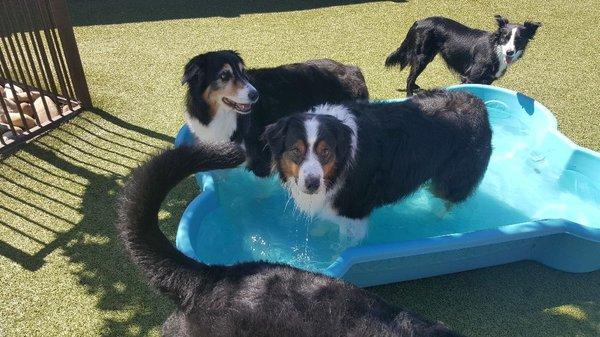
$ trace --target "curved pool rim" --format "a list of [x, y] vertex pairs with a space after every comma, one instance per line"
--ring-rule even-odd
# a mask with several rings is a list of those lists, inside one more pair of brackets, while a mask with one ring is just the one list
[[[361, 286], [370, 286], [440, 275], [509, 263], [524, 260], [533, 260], [555, 269], [574, 273], [589, 272], [600, 269], [600, 228], [591, 227], [563, 219], [544, 219], [501, 226], [493, 228], [431, 237], [401, 242], [347, 248], [323, 273], [332, 277], [341, 278]], [[595, 166], [582, 168], [592, 173], [596, 180], [600, 182], [600, 153], [579, 146], [558, 131], [556, 118], [546, 107], [524, 94], [507, 89], [493, 86], [471, 84], [447, 87], [451, 90], [466, 90], [479, 96], [505, 94], [515, 96], [523, 109], [531, 115], [534, 111], [542, 114], [546, 123], [547, 133], [572, 151], [585, 158], [581, 163]], [[196, 232], [191, 220], [201, 222], [204, 217], [219, 206], [214, 180], [210, 172], [195, 174], [196, 181], [202, 191], [187, 207], [180, 221], [176, 238], [176, 247], [186, 255], [198, 260], [191, 241]], [[176, 146], [191, 142], [193, 135], [184, 124], [174, 141]], [[382, 270], [372, 268], [369, 263], [383, 264], [387, 261], [394, 265], [384, 266]], [[393, 99], [388, 102], [404, 100]]]

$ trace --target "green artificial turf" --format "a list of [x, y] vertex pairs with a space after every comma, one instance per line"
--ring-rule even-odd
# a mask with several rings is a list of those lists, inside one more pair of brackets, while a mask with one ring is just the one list
[[[542, 102], [556, 114], [562, 132], [581, 145], [600, 150], [600, 133], [597, 86], [600, 70], [599, 47], [600, 5], [597, 0], [505, 1], [451, 0], [383, 1], [189, 1], [179, 0], [93, 1], [75, 0], [68, 2], [95, 108], [29, 145], [0, 164], [0, 336], [100, 336], [157, 335], [173, 305], [150, 289], [121, 252], [113, 227], [115, 198], [129, 172], [142, 160], [170, 144], [182, 121], [184, 89], [179, 84], [182, 67], [195, 54], [210, 50], [229, 48], [239, 50], [250, 67], [271, 66], [325, 56], [362, 67], [373, 98], [401, 97], [407, 73], [383, 69], [384, 57], [398, 46], [411, 24], [418, 18], [434, 15], [448, 16], [475, 27], [494, 29], [493, 15], [500, 13], [513, 20], [535, 19], [544, 23], [525, 56], [496, 84], [523, 92]], [[600, 272], [573, 274], [558, 272], [529, 261], [493, 268], [379, 287], [370, 289], [391, 302], [444, 322], [469, 336], [600, 336]], [[165, 231], [173, 238], [177, 221], [187, 202], [198, 193], [194, 183], [189, 178], [170, 195], [161, 212]], [[422, 87], [444, 86], [458, 82], [438, 59], [418, 79]]]

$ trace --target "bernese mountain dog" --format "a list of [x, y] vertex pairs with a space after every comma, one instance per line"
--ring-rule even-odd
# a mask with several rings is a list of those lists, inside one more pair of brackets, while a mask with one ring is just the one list
[[411, 69], [408, 77], [406, 91], [409, 96], [421, 88], [415, 83], [417, 78], [439, 52], [449, 68], [459, 74], [462, 83], [490, 84], [504, 75], [508, 67], [522, 57], [529, 42], [534, 36], [541, 23], [526, 21], [523, 25], [511, 23], [499, 14], [495, 16], [498, 27], [494, 33], [471, 28], [453, 20], [442, 17], [430, 17], [415, 22], [410, 29], [400, 47], [386, 58], [385, 64], [388, 68], [397, 65], [402, 69], [409, 65]]
[[286, 117], [267, 127], [263, 136], [272, 151], [275, 165], [282, 183], [289, 191], [299, 209], [306, 214], [330, 220], [340, 225], [340, 233], [350, 236], [353, 242], [362, 239], [367, 233], [367, 218], [375, 208], [397, 201], [413, 193], [426, 182], [435, 195], [451, 204], [463, 201], [476, 189], [486, 170], [491, 154], [491, 131], [486, 107], [481, 99], [467, 92], [436, 90], [422, 93], [400, 102], [358, 102], [339, 105], [328, 104], [316, 106], [307, 112]]
[[272, 68], [246, 69], [243, 60], [238, 53], [230, 50], [207, 52], [192, 58], [185, 67], [182, 84], [188, 84], [185, 118], [188, 126], [199, 140], [205, 142], [233, 141], [243, 146], [247, 156], [246, 167], [258, 176], [263, 177], [271, 174], [271, 154], [265, 143], [259, 139], [265, 126], [275, 122], [282, 117], [298, 112], [306, 110], [315, 105], [323, 103], [338, 103], [349, 100], [368, 100], [368, 92], [363, 75], [358, 67], [344, 64], [328, 59], [324, 59], [284, 65]]
[[162, 326], [163, 336], [259, 337], [368, 336], [460, 337], [441, 323], [431, 322], [417, 314], [389, 305], [373, 294], [341, 280], [280, 264], [265, 262], [246, 262], [230, 266], [208, 265], [191, 259], [176, 249], [158, 227], [158, 214], [162, 201], [175, 185], [191, 174], [202, 171], [235, 167], [245, 162], [245, 153], [237, 144], [227, 143], [201, 143], [194, 147], [185, 146], [163, 152], [135, 170], [123, 190], [119, 202], [119, 218], [117, 226], [126, 251], [143, 272], [149, 283], [171, 299], [177, 307]]

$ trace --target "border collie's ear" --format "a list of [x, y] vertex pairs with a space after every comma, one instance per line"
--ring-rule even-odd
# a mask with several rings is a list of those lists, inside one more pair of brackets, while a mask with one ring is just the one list
[[503, 28], [508, 24], [508, 20], [500, 15], [495, 15], [494, 17], [497, 23], [499, 28]]
[[261, 140], [265, 141], [270, 149], [273, 155], [278, 155], [283, 152], [284, 144], [285, 137], [289, 122], [289, 117], [286, 117], [279, 120], [275, 123], [266, 126], [265, 130], [261, 136]]
[[542, 26], [542, 23], [540, 22], [534, 22], [526, 21], [524, 24], [525, 29], [525, 33], [528, 38], [529, 39], [533, 39], [534, 36], [538, 28]]
[[204, 62], [203, 55], [198, 55], [190, 60], [186, 65], [184, 69], [184, 74], [182, 78], [181, 83], [183, 85], [190, 82], [194, 77], [200, 78], [203, 74]]

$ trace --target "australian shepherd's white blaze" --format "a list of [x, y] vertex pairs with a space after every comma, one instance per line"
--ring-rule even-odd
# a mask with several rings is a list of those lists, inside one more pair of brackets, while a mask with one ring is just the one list
[[476, 189], [486, 170], [491, 153], [491, 132], [486, 107], [480, 99], [468, 93], [437, 90], [420, 94], [404, 102], [390, 103], [351, 103], [343, 105], [321, 105], [303, 113], [284, 118], [267, 127], [263, 136], [273, 153], [274, 163], [284, 186], [288, 189], [298, 208], [308, 215], [323, 218], [339, 224], [341, 233], [351, 236], [354, 241], [362, 239], [367, 233], [367, 218], [375, 208], [398, 201], [411, 194], [427, 181], [431, 181], [431, 189], [435, 195], [451, 203], [462, 202]]
[[438, 53], [442, 56], [449, 68], [459, 74], [462, 83], [490, 84], [497, 79], [503, 76], [509, 66], [521, 58], [529, 42], [534, 36], [541, 23], [527, 21], [522, 25], [510, 23], [500, 15], [495, 16], [498, 27], [494, 33], [468, 27], [448, 18], [440, 17], [430, 17], [415, 22], [410, 29], [400, 47], [388, 56], [385, 62], [386, 67], [398, 65], [402, 69], [410, 65], [410, 72], [408, 77], [406, 91], [409, 96], [420, 89], [415, 80]]

